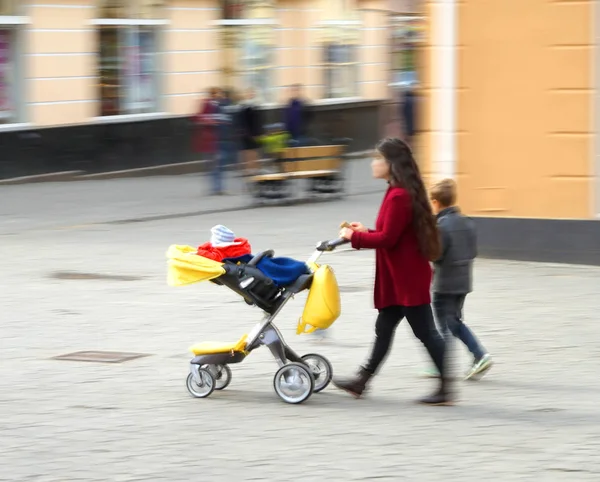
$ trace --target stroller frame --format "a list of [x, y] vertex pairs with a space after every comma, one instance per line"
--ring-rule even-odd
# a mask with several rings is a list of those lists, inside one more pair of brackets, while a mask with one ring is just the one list
[[[190, 393], [197, 398], [203, 398], [210, 395], [214, 389], [220, 390], [226, 387], [231, 379], [231, 372], [227, 365], [240, 363], [254, 350], [265, 345], [270, 351], [279, 367], [274, 380], [275, 391], [286, 403], [302, 403], [314, 392], [322, 391], [332, 379], [332, 366], [326, 358], [316, 354], [308, 354], [301, 357], [286, 343], [282, 334], [274, 323], [275, 319], [290, 300], [298, 293], [310, 287], [313, 277], [312, 273], [300, 277], [294, 284], [284, 290], [277, 298], [272, 309], [262, 306], [265, 313], [264, 318], [253, 327], [251, 331], [234, 346], [229, 347], [228, 351], [195, 355], [190, 362], [190, 375], [187, 382]], [[281, 393], [280, 373], [286, 383], [294, 384], [288, 380], [299, 378], [298, 371], [310, 380], [310, 389], [302, 396], [298, 398], [287, 397]], [[306, 264], [315, 264], [324, 252], [330, 252], [346, 242], [343, 238], [319, 243], [315, 251]], [[237, 286], [233, 286], [231, 282], [217, 280], [215, 284], [226, 285], [243, 296], [248, 304], [261, 305], [260, 301], [255, 303], [248, 299], [248, 293], [237, 289], [243, 281], [236, 279]], [[254, 267], [264, 256], [273, 256], [273, 251], [267, 251], [256, 256], [245, 266]], [[322, 365], [325, 372], [322, 379], [318, 379], [321, 375], [309, 361]], [[195, 391], [190, 389], [191, 380], [199, 387], [207, 387], [205, 391]], [[218, 387], [218, 382], [224, 375], [226, 379]]]
[[283, 366], [289, 361], [303, 363], [301, 358], [296, 354], [284, 340], [283, 336], [273, 322], [287, 303], [296, 293], [291, 292], [283, 295], [284, 299], [280, 303], [276, 311], [272, 314], [266, 313], [263, 319], [253, 327], [246, 340], [246, 345], [243, 351], [232, 351], [227, 353], [219, 354], [198, 355], [193, 358], [190, 363], [192, 366], [197, 368], [203, 365], [219, 365], [239, 363], [254, 350], [261, 346], [267, 346], [273, 355], [279, 366]]

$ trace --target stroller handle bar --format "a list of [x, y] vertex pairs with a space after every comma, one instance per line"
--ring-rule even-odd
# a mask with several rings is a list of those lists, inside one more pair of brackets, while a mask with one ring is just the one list
[[318, 243], [317, 247], [317, 251], [324, 252], [329, 252], [333, 251], [338, 247], [345, 244], [349, 244], [349, 240], [342, 238], [338, 238], [329, 241], [325, 241]]
[[313, 255], [309, 258], [308, 262], [309, 264], [316, 263], [322, 254], [326, 252], [331, 252], [340, 246], [344, 245], [349, 243], [350, 241], [344, 238], [337, 238], [332, 240], [319, 242], [316, 247], [316, 250]]

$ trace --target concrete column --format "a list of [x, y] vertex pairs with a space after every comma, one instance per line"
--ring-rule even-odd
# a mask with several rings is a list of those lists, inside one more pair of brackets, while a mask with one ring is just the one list
[[446, 177], [454, 177], [456, 170], [456, 93], [457, 73], [456, 62], [457, 22], [458, 18], [456, 0], [438, 0], [429, 2], [429, 18], [431, 46], [431, 74], [430, 111], [429, 115], [431, 132], [430, 137], [431, 173], [432, 181]]
[[591, 217], [600, 218], [600, 90], [600, 7], [597, 2], [592, 2], [591, 6], [592, 12], [591, 20], [592, 24], [593, 40], [592, 57], [590, 60], [592, 64], [592, 84], [595, 88], [593, 98], [594, 104], [592, 114], [592, 132], [593, 132], [591, 172], [593, 182], [591, 187], [590, 198]]

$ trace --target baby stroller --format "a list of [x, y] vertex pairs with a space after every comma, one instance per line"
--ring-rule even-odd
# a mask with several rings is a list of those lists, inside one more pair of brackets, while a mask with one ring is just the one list
[[319, 243], [314, 253], [307, 262], [310, 272], [299, 276], [292, 284], [284, 287], [278, 286], [257, 267], [262, 259], [275, 256], [272, 250], [260, 253], [246, 263], [218, 262], [196, 255], [196, 250], [188, 246], [171, 246], [167, 254], [169, 261], [169, 285], [179, 286], [201, 281], [210, 281], [217, 285], [227, 287], [241, 296], [248, 305], [255, 306], [264, 311], [264, 318], [249, 332], [233, 343], [204, 342], [193, 345], [190, 349], [194, 356], [190, 363], [190, 372], [186, 380], [187, 389], [194, 398], [206, 398], [216, 390], [223, 390], [231, 383], [232, 375], [229, 365], [242, 362], [252, 351], [263, 345], [268, 347], [279, 366], [273, 381], [275, 392], [285, 403], [296, 404], [304, 402], [314, 393], [320, 392], [328, 386], [332, 378], [332, 366], [326, 358], [317, 354], [297, 355], [285, 342], [274, 321], [288, 301], [302, 291], [309, 290], [305, 308], [297, 328], [297, 334], [308, 333], [329, 328], [339, 316], [341, 311], [339, 288], [332, 268], [327, 265], [318, 265], [317, 261], [324, 252], [330, 252], [347, 242], [344, 238]]

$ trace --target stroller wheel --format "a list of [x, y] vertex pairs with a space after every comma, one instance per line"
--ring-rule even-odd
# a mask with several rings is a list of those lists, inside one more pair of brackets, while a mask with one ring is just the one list
[[211, 372], [214, 376], [216, 384], [215, 385], [215, 390], [222, 390], [226, 388], [230, 383], [232, 379], [232, 373], [230, 368], [226, 365], [216, 365]]
[[280, 368], [275, 375], [274, 380], [274, 388], [276, 393], [284, 402], [292, 404], [298, 404], [307, 400], [313, 392], [315, 383], [312, 373], [306, 366], [300, 363], [291, 362]]
[[214, 377], [206, 368], [198, 368], [197, 376], [191, 373], [188, 376], [186, 380], [186, 385], [189, 392], [194, 398], [206, 398], [214, 391], [216, 384]]
[[315, 381], [314, 392], [317, 393], [323, 390], [328, 386], [332, 379], [333, 371], [331, 363], [324, 357], [318, 354], [309, 354], [302, 356], [302, 358], [312, 372]]

